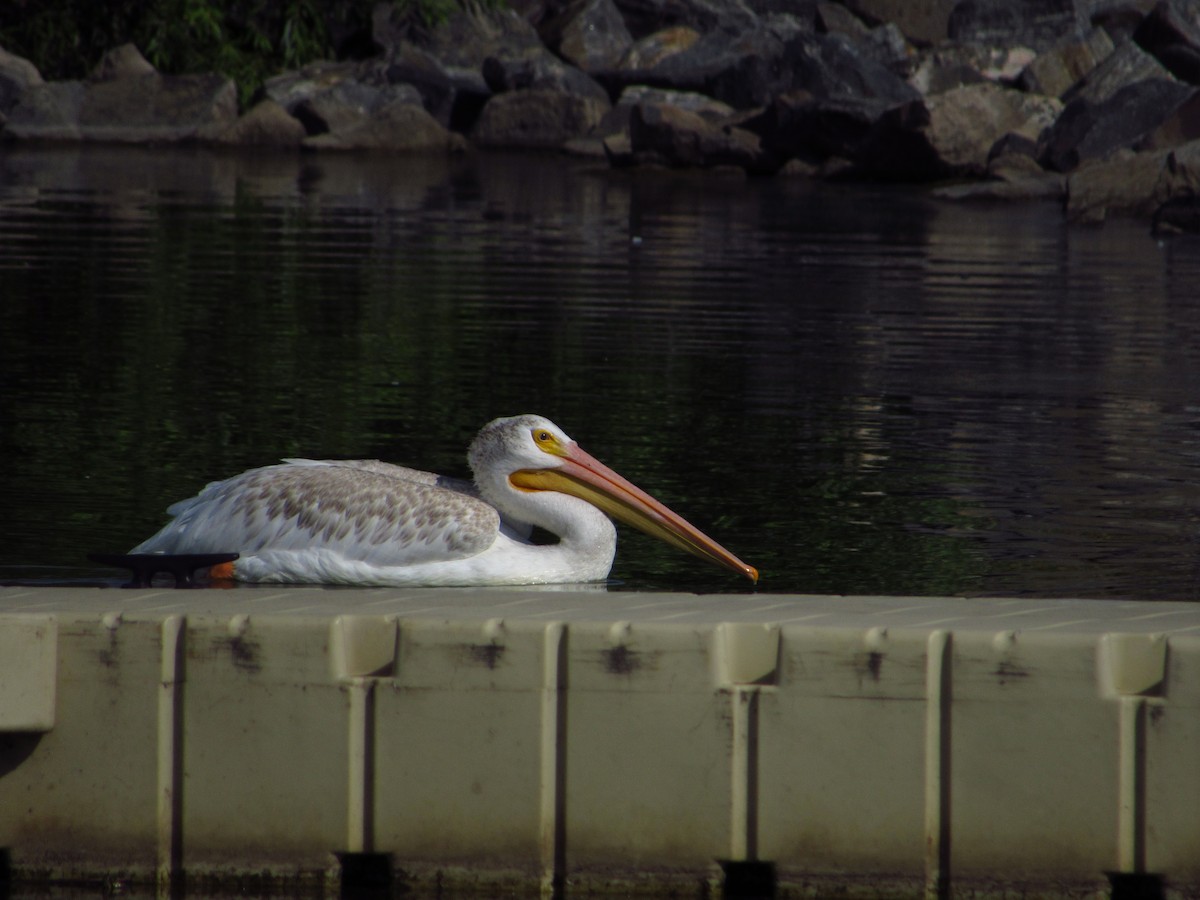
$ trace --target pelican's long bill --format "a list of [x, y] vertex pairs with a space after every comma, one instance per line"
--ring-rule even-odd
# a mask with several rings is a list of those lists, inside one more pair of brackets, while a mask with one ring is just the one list
[[548, 451], [564, 460], [558, 467], [547, 469], [522, 469], [510, 475], [509, 480], [514, 486], [526, 490], [552, 490], [577, 496], [599, 508], [612, 517], [697, 556], [714, 562], [757, 582], [758, 572], [670, 509], [571, 442]]

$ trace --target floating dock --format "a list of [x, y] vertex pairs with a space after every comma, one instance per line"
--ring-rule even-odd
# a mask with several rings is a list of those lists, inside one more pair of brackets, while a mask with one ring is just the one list
[[0, 587], [0, 879], [20, 883], [97, 879], [196, 884], [383, 882], [421, 892], [483, 890], [570, 894], [646, 891], [689, 896], [1182, 897], [1200, 894], [1200, 605], [1184, 603], [612, 593], [594, 589], [272, 589], [190, 590]]

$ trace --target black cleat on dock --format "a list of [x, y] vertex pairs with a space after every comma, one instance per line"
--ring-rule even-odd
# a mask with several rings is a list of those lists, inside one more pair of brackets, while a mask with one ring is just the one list
[[87, 556], [91, 561], [130, 570], [133, 579], [123, 587], [132, 588], [150, 587], [153, 577], [160, 572], [170, 573], [175, 578], [175, 588], [190, 588], [196, 586], [195, 572], [200, 569], [234, 561], [239, 557], [238, 553], [180, 554], [116, 554], [92, 553]]

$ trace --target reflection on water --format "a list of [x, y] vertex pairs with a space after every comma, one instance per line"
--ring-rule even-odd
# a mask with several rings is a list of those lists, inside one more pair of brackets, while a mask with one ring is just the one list
[[[291, 455], [376, 457], [464, 475], [466, 443], [490, 417], [532, 411], [550, 415], [587, 449], [681, 511], [763, 572], [760, 591], [1002, 594], [1192, 599], [1200, 595], [1195, 549], [1200, 455], [1200, 243], [1189, 237], [1155, 241], [1141, 224], [1117, 222], [1095, 229], [1068, 228], [1054, 206], [943, 206], [916, 192], [662, 173], [628, 174], [555, 158], [418, 160], [371, 157], [256, 157], [114, 149], [0, 153], [0, 570], [0, 578], [100, 577], [85, 561], [88, 551], [125, 549], [159, 528], [165, 506], [216, 478]], [[621, 588], [748, 591], [735, 577], [635, 534], [624, 534], [613, 575]]]

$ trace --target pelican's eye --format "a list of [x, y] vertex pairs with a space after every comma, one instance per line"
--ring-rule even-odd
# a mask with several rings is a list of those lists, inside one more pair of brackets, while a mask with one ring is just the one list
[[531, 434], [537, 447], [544, 452], [554, 455], [559, 456], [563, 455], [563, 448], [560, 439], [552, 432], [544, 428], [532, 429]]

